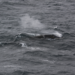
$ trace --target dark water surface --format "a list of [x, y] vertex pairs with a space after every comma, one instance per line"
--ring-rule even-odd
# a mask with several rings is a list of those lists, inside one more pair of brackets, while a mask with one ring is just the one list
[[[0, 75], [75, 75], [75, 50], [74, 52], [75, 46], [75, 1], [73, 0], [0, 0]], [[16, 42], [14, 40], [17, 34], [18, 35], [20, 33], [39, 33], [45, 30], [48, 32], [46, 33], [51, 33], [57, 30], [58, 31], [63, 35], [60, 39], [39, 39], [28, 37], [19, 37]], [[20, 46], [22, 45], [18, 43], [24, 43], [27, 45], [23, 47]], [[58, 26], [56, 27], [59, 27], [55, 30], [54, 31], [54, 27]]]

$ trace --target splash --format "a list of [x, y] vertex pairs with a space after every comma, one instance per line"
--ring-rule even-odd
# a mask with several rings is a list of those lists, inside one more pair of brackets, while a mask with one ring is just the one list
[[39, 20], [34, 18], [34, 16], [31, 17], [30, 15], [26, 14], [22, 17], [21, 18], [21, 25], [24, 30], [30, 31], [34, 31], [37, 30], [35, 31], [41, 30], [45, 28], [45, 25], [40, 22]]

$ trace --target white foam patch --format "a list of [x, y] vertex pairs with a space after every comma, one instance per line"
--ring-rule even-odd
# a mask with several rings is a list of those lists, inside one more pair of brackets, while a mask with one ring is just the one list
[[14, 65], [6, 65], [2, 67], [9, 68], [20, 68], [22, 66]]
[[41, 51], [45, 51], [46, 50], [47, 52], [48, 49], [44, 47], [27, 47], [27, 49], [29, 49], [31, 51], [39, 51], [37, 50]]
[[21, 43], [23, 42], [20, 43], [21, 47], [27, 47], [26, 43]]
[[31, 17], [30, 15], [26, 14], [22, 17], [21, 18], [21, 23], [22, 29], [23, 27], [26, 31], [27, 29], [30, 30], [34, 30], [32, 29], [36, 30], [40, 30], [46, 27], [39, 21], [39, 20], [34, 18], [34, 16]]
[[57, 31], [56, 30], [53, 34], [59, 37], [62, 37], [62, 34]]

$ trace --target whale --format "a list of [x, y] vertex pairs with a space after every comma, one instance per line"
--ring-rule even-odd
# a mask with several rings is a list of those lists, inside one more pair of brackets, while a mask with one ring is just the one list
[[46, 38], [51, 39], [55, 39], [63, 37], [62, 36], [62, 34], [60, 32], [56, 31], [52, 33], [45, 32], [39, 33], [21, 33], [17, 34], [12, 42], [0, 42], [0, 47], [7, 45], [13, 45], [23, 47], [27, 47], [27, 44], [22, 42], [16, 42], [20, 39], [18, 38], [22, 39], [29, 38], [35, 39], [33, 38], [42, 39], [48, 39]]
[[50, 33], [49, 35], [49, 33], [45, 33], [38, 35], [34, 36], [37, 38], [51, 38], [49, 39], [61, 38], [62, 36], [62, 34], [56, 31], [54, 33]]
[[61, 38], [62, 36], [62, 34], [57, 31], [56, 31], [52, 33], [21, 33], [16, 36], [16, 40], [19, 36], [20, 38], [23, 37], [36, 38], [40, 39], [43, 38], [48, 38], [52, 39]]

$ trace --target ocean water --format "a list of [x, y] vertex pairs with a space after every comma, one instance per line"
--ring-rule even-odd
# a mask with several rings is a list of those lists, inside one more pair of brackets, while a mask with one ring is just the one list
[[[0, 0], [0, 75], [75, 75], [75, 36], [75, 1], [73, 0]], [[28, 36], [18, 36], [19, 34], [23, 33], [28, 34], [26, 33], [35, 34], [51, 34], [55, 32], [57, 31], [63, 36], [58, 39], [43, 38], [43, 39], [29, 37], [32, 35]], [[18, 40], [15, 40], [17, 36], [19, 37], [16, 39]]]

